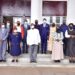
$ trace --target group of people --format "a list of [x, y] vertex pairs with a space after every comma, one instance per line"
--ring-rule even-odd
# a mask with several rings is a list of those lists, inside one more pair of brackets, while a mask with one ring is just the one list
[[64, 59], [64, 56], [68, 56], [70, 61], [70, 62], [74, 63], [75, 61], [75, 52], [74, 48], [75, 42], [75, 27], [72, 22], [68, 25], [67, 26], [64, 22], [62, 25], [57, 25], [54, 23], [51, 25], [47, 24], [47, 21], [44, 17], [42, 24], [38, 24], [38, 20], [35, 20], [35, 24], [33, 23], [30, 24], [32, 25], [29, 25], [27, 20], [25, 19], [23, 24], [20, 23], [20, 21], [17, 21], [17, 25], [13, 25], [12, 29], [11, 26], [10, 21], [7, 21], [6, 24], [2, 23], [0, 27], [0, 62], [6, 62], [6, 56], [7, 52], [6, 54], [7, 50], [8, 52], [13, 57], [12, 62], [16, 62], [20, 61], [18, 60], [20, 55], [25, 53], [29, 53], [30, 59], [31, 64], [33, 62], [37, 62], [37, 53], [46, 54], [47, 54], [49, 51], [51, 55], [52, 53], [52, 57], [51, 57], [54, 62], [60, 62], [60, 60]]

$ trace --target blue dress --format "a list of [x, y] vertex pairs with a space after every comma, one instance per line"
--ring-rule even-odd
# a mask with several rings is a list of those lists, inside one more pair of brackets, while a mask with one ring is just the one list
[[10, 38], [11, 45], [10, 54], [13, 56], [19, 56], [21, 54], [21, 50], [20, 45], [22, 38], [21, 37], [21, 33], [17, 33], [15, 36], [12, 32], [12, 35], [11, 33], [9, 38]]

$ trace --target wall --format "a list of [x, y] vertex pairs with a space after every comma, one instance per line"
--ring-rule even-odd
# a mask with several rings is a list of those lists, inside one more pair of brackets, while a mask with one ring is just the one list
[[30, 14], [31, 8], [30, 10], [31, 5], [30, 1], [24, 0], [2, 0], [2, 2], [0, 2], [0, 4], [2, 7], [2, 15], [5, 16], [23, 16], [25, 13], [26, 16], [30, 16]]
[[67, 23], [69, 24], [70, 23], [74, 23], [75, 25], [75, 0], [68, 0], [67, 7]]
[[[0, 12], [3, 13], [0, 15], [7, 16], [23, 16], [25, 13], [26, 16], [30, 16], [31, 14], [31, 2], [28, 0], [3, 0], [0, 2], [1, 10]], [[43, 15], [48, 16], [66, 16], [67, 10], [67, 2], [65, 1], [44, 1], [43, 4]], [[33, 13], [35, 11], [34, 9]]]
[[67, 1], [44, 1], [43, 4], [43, 15], [46, 16], [67, 16]]

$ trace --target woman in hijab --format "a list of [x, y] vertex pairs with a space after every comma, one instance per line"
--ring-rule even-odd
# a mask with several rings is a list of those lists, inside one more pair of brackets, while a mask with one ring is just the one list
[[56, 30], [56, 31], [53, 36], [53, 41], [54, 39], [53, 43], [52, 56], [52, 60], [54, 60], [54, 62], [60, 62], [60, 59], [61, 61], [64, 57], [63, 50], [63, 40], [62, 42], [63, 38], [63, 34], [60, 30], [58, 26]]
[[65, 34], [66, 38], [68, 38], [67, 45], [66, 55], [69, 57], [69, 61], [72, 63], [74, 63], [75, 61], [75, 32], [74, 25], [75, 24], [71, 23], [68, 25], [68, 29]]

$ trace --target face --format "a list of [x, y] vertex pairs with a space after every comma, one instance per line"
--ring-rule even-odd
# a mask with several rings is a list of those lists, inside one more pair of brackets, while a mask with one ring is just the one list
[[34, 25], [33, 26], [32, 24], [31, 29], [34, 29]]
[[5, 25], [3, 23], [1, 27], [4, 28], [5, 28]]
[[10, 24], [8, 21], [7, 23], [8, 27]]
[[14, 31], [13, 29], [13, 33], [17, 33], [17, 32], [16, 28]]
[[55, 27], [55, 24], [52, 24], [52, 27]]
[[20, 23], [18, 21], [17, 26], [20, 26]]
[[25, 25], [29, 23], [28, 22], [24, 22]]
[[37, 21], [36, 19], [35, 24], [38, 24], [38, 20]]
[[69, 25], [69, 28], [72, 29], [73, 27], [73, 25]]
[[46, 22], [46, 20], [43, 20], [44, 25]]

